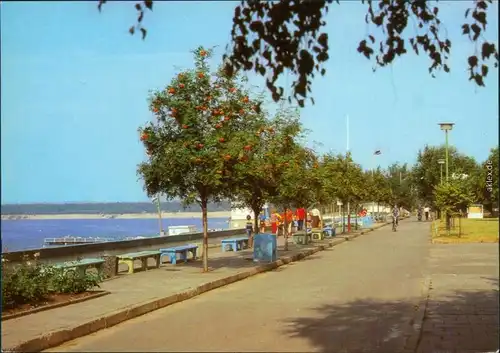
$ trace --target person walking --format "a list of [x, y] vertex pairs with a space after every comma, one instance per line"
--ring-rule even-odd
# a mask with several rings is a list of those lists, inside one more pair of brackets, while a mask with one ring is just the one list
[[400, 215], [400, 211], [396, 204], [394, 207], [392, 211], [393, 223], [393, 231], [396, 231], [396, 227], [398, 226], [399, 217]]
[[428, 221], [429, 219], [430, 209], [431, 208], [426, 205], [424, 208], [425, 220]]

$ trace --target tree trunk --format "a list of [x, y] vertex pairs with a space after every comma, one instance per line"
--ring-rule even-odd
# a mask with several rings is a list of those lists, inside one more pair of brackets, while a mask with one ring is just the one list
[[350, 204], [348, 201], [347, 214], [347, 232], [350, 233], [351, 231], [351, 215]]
[[260, 230], [258, 222], [261, 210], [262, 210], [262, 207], [258, 206], [254, 206], [252, 209], [252, 210], [254, 214], [254, 227], [253, 232], [250, 237], [249, 240], [249, 248], [252, 248], [253, 246], [254, 234], [259, 234]]
[[203, 198], [201, 201], [202, 214], [203, 236], [203, 251], [202, 256], [203, 268], [203, 272], [208, 272], [208, 224], [207, 207], [207, 203], [208, 203], [206, 198]]
[[346, 233], [345, 232], [345, 206], [342, 206], [341, 214], [342, 220], [342, 234]]
[[284, 251], [287, 251], [288, 249], [288, 241], [287, 243], [288, 234], [287, 209], [285, 206], [284, 211], [284, 228], [283, 232], [284, 236]]

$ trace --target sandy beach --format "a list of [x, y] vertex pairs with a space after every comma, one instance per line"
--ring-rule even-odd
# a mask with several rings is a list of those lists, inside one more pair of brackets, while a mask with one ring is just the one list
[[[108, 218], [121, 219], [143, 219], [158, 218], [158, 213], [136, 213], [134, 214], [61, 214], [35, 215], [2, 215], [1, 220], [45, 220], [68, 219], [104, 219]], [[164, 212], [162, 214], [162, 218], [187, 219], [192, 218], [201, 219], [203, 213], [199, 212], [178, 212], [174, 213]], [[232, 212], [228, 211], [217, 211], [215, 212], [208, 212], [208, 218], [229, 218]]]

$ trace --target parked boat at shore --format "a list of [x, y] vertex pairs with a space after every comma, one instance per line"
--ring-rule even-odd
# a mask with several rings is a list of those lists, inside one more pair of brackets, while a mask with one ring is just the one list
[[112, 240], [112, 239], [97, 237], [82, 237], [68, 236], [63, 237], [53, 238], [44, 238], [44, 246], [58, 246], [82, 244], [97, 243], [107, 242]]

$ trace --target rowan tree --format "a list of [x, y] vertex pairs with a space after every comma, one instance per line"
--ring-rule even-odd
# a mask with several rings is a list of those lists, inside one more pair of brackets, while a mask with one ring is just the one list
[[[308, 205], [315, 200], [315, 194], [319, 184], [318, 179], [312, 174], [311, 169], [317, 167], [316, 157], [313, 151], [302, 146], [301, 141], [305, 135], [305, 131], [301, 125], [298, 111], [291, 109], [281, 109], [277, 114], [273, 122], [275, 131], [275, 135], [268, 149], [268, 160], [269, 164], [267, 165], [268, 175], [273, 181], [274, 185], [273, 191], [269, 195], [269, 199], [272, 204], [286, 212], [292, 208], [307, 208]], [[288, 220], [285, 216], [284, 227], [285, 251], [288, 247]]]
[[208, 63], [213, 51], [199, 47], [194, 52], [194, 68], [178, 73], [165, 88], [151, 93], [150, 100], [150, 108], [156, 117], [155, 121], [149, 123], [140, 129], [140, 138], [143, 142], [150, 158], [139, 165], [138, 172], [144, 181], [146, 192], [150, 195], [161, 193], [170, 198], [181, 198], [185, 204], [198, 203], [202, 210], [203, 232], [203, 270], [208, 272], [208, 248], [207, 205], [209, 201], [218, 201], [229, 192], [228, 187], [231, 183], [232, 174], [238, 164], [245, 162], [253, 147], [261, 139], [253, 131], [256, 120], [260, 119], [259, 106], [251, 100], [248, 93], [244, 88], [243, 81], [237, 77], [228, 77], [222, 69], [212, 74]]
[[[316, 74], [324, 75], [326, 71], [324, 64], [332, 54], [329, 49], [329, 38], [325, 30], [327, 13], [332, 7], [333, 0], [302, 1], [298, 0], [285, 0], [274, 2], [242, 0], [235, 9], [231, 34], [232, 40], [227, 49], [225, 70], [231, 75], [240, 70], [253, 71], [267, 78], [267, 86], [276, 102], [282, 98], [285, 89], [277, 84], [279, 78], [285, 71], [293, 73], [297, 78], [292, 84], [294, 98], [300, 106], [304, 106], [305, 98], [310, 97], [312, 81]], [[388, 66], [412, 50], [416, 55], [423, 54], [430, 58], [429, 73], [433, 76], [437, 70], [450, 71], [449, 60], [451, 53], [452, 43], [448, 38], [445, 26], [440, 19], [439, 2], [424, 0], [385, 0], [379, 1], [361, 0], [367, 7], [365, 19], [368, 30], [365, 38], [359, 40], [357, 51], [369, 59], [374, 59], [375, 68]], [[465, 19], [460, 19], [462, 32], [471, 42], [471, 55], [465, 58], [469, 72], [469, 79], [479, 86], [483, 86], [491, 64], [498, 68], [498, 49], [493, 41], [487, 41], [484, 35], [488, 22], [488, 13], [493, 0], [474, 0], [465, 12]], [[145, 39], [147, 31], [142, 25], [146, 9], [153, 10], [153, 0], [145, 0], [136, 3], [137, 23], [128, 30], [132, 35], [138, 29]], [[107, 0], [98, 0], [99, 11]]]

